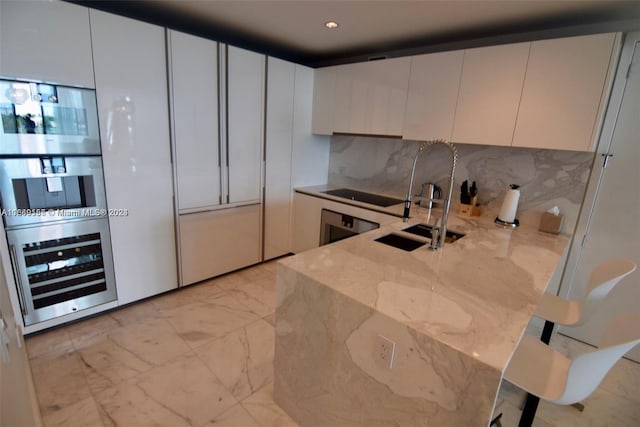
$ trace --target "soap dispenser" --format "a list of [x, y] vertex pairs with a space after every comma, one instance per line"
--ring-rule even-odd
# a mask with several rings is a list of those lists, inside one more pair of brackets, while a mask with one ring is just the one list
[[516, 227], [520, 224], [516, 217], [517, 207], [520, 196], [519, 185], [511, 184], [505, 195], [503, 202], [497, 217], [495, 220], [496, 224], [506, 227]]

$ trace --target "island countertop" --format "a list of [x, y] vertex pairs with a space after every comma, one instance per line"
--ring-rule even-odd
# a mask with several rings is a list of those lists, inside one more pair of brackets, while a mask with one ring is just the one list
[[[437, 251], [430, 251], [427, 246], [408, 252], [374, 241], [378, 237], [394, 232], [420, 241], [419, 237], [401, 230], [418, 221], [413, 217], [408, 224], [402, 221], [278, 261], [277, 278], [275, 380], [275, 400], [302, 426], [487, 426], [493, 410], [503, 372], [527, 326], [538, 302], [561, 262], [570, 240], [568, 236], [542, 233], [531, 227], [507, 229], [496, 226], [490, 217], [467, 219], [451, 214], [448, 228], [467, 235]], [[384, 365], [377, 356], [381, 339], [393, 344], [393, 363]], [[424, 212], [414, 211], [422, 220]]]
[[281, 264], [302, 274], [421, 333], [432, 337], [499, 370], [503, 370], [521, 337], [538, 303], [561, 259], [570, 239], [565, 235], [552, 235], [529, 228], [506, 229], [497, 226], [486, 218], [465, 221], [451, 214], [448, 228], [466, 234], [463, 238], [436, 251], [432, 251], [425, 245], [411, 253], [374, 241], [378, 237], [394, 232], [418, 240], [429, 241], [400, 230], [420, 221], [399, 222], [282, 260]]

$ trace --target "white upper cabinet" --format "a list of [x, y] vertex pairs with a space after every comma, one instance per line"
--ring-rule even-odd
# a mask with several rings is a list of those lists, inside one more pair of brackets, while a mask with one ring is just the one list
[[398, 136], [402, 135], [410, 66], [410, 57], [392, 59], [342, 65], [317, 69], [315, 71], [312, 132], [320, 134], [345, 133]]
[[452, 141], [461, 143], [510, 146], [512, 141], [531, 43], [518, 43], [465, 50], [461, 79], [453, 130]]
[[267, 87], [265, 155], [266, 161], [265, 177], [264, 236], [264, 259], [271, 259], [289, 253], [289, 237], [291, 210], [291, 195], [292, 142], [294, 111], [294, 94], [296, 67], [293, 63], [270, 57], [268, 58]]
[[599, 34], [593, 35], [532, 42], [531, 50], [513, 142], [514, 146], [586, 151], [594, 149], [599, 120], [601, 105], [606, 97], [608, 87], [607, 80], [616, 34]]
[[228, 52], [227, 87], [228, 91], [226, 98], [228, 106], [228, 135], [229, 203], [246, 202], [260, 202], [261, 191], [263, 131], [264, 125], [264, 95], [265, 73], [265, 56], [229, 45]]
[[312, 133], [322, 135], [331, 135], [333, 132], [333, 115], [335, 92], [336, 67], [325, 67], [313, 69], [314, 78], [312, 116]]
[[170, 150], [169, 121], [164, 28], [99, 11], [91, 10], [90, 14], [105, 181], [108, 207], [114, 209], [127, 209], [128, 216], [113, 216], [109, 218], [119, 305], [124, 304], [157, 294], [177, 287], [177, 274], [173, 193], [173, 177]]
[[180, 211], [207, 208], [220, 204], [220, 179], [218, 105], [218, 44], [213, 41], [170, 30], [169, 36], [171, 63], [172, 112], [173, 111], [178, 199]]
[[464, 51], [455, 51], [421, 55], [412, 57], [406, 110], [402, 135], [404, 139], [415, 140], [422, 140], [441, 139], [450, 140], [452, 133]]
[[58, 84], [94, 88], [94, 81], [88, 8], [59, 1], [8, 1], [2, 0], [0, 4], [0, 73], [2, 77], [44, 81]]

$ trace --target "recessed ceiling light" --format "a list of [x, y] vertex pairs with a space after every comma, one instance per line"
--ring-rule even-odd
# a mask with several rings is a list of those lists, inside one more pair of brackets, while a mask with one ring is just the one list
[[339, 25], [337, 22], [331, 21], [329, 21], [325, 23], [325, 27], [329, 28], [330, 29], [334, 29], [340, 26]]

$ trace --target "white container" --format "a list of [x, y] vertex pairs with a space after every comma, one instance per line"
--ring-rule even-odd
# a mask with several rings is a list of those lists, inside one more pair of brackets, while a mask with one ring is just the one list
[[516, 219], [516, 214], [518, 203], [520, 196], [519, 186], [512, 184], [507, 191], [498, 215], [498, 219], [506, 223], [514, 223]]

